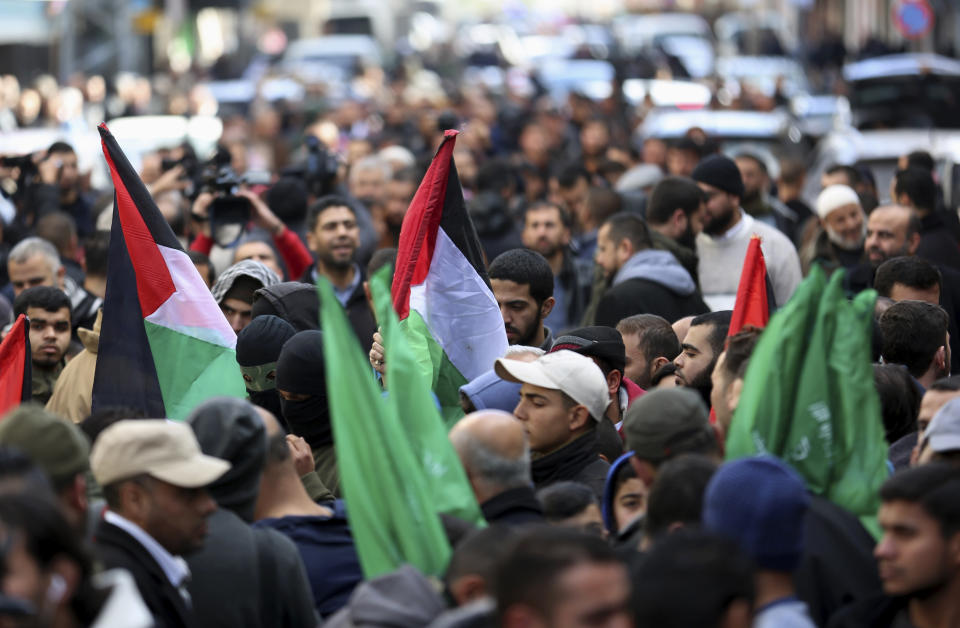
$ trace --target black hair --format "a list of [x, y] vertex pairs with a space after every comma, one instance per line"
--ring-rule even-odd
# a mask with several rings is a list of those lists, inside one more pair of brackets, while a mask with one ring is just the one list
[[637, 626], [655, 626], [659, 628], [687, 628], [693, 626], [719, 626], [724, 615], [734, 601], [743, 601], [751, 607], [754, 599], [754, 564], [734, 541], [696, 530], [682, 529], [663, 537], [641, 558], [632, 574], [631, 580], [639, 585], [634, 587], [632, 601], [634, 619]]
[[873, 365], [875, 385], [879, 396], [886, 441], [890, 446], [904, 436], [917, 431], [917, 418], [921, 401], [921, 394], [906, 368], [898, 364], [877, 364]]
[[35, 235], [49, 242], [54, 245], [61, 257], [67, 254], [77, 235], [76, 223], [74, 218], [69, 214], [63, 211], [55, 211], [45, 215], [38, 220], [35, 227]]
[[903, 470], [890, 477], [880, 489], [880, 497], [883, 502], [903, 501], [920, 505], [923, 510], [939, 523], [943, 539], [948, 539], [960, 531], [960, 471], [953, 465], [937, 462]]
[[545, 519], [549, 522], [561, 521], [580, 514], [592, 504], [597, 505], [597, 499], [592, 489], [584, 484], [572, 481], [562, 481], [550, 485], [537, 491], [537, 498], [542, 508]]
[[694, 181], [686, 177], [669, 176], [659, 181], [653, 189], [647, 202], [646, 217], [649, 223], [657, 225], [667, 223], [677, 209], [681, 209], [688, 217], [699, 209], [704, 199], [704, 193]]
[[611, 189], [603, 187], [594, 186], [589, 188], [586, 198], [586, 207], [591, 219], [595, 225], [600, 225], [611, 217], [621, 211], [623, 201], [621, 197], [618, 193]]
[[327, 195], [314, 202], [308, 209], [306, 226], [308, 231], [313, 231], [316, 227], [321, 214], [328, 209], [334, 207], [345, 207], [356, 217], [356, 211], [352, 204], [344, 197], [336, 195]]
[[200, 265], [205, 265], [208, 269], [207, 274], [207, 278], [211, 286], [213, 286], [215, 282], [215, 268], [208, 256], [197, 251], [192, 250], [188, 250], [187, 254], [190, 260], [195, 266]]
[[839, 164], [828, 167], [825, 171], [825, 174], [830, 175], [834, 175], [842, 171], [846, 176], [848, 180], [847, 184], [851, 187], [854, 187], [862, 182], [862, 176], [856, 168], [850, 165]]
[[937, 188], [932, 176], [931, 172], [917, 167], [909, 167], [903, 170], [898, 170], [895, 176], [894, 192], [898, 198], [902, 195], [907, 195], [915, 207], [925, 210], [933, 210], [936, 205]]
[[930, 386], [928, 390], [947, 392], [956, 392], [960, 391], [960, 375], [954, 375], [952, 376], [944, 377], [937, 380]]
[[105, 407], [100, 407], [87, 416], [79, 425], [80, 428], [84, 433], [92, 446], [100, 434], [110, 426], [122, 420], [129, 420], [144, 419], [148, 417], [141, 409], [123, 406], [109, 406]]
[[476, 177], [476, 185], [479, 192], [492, 192], [499, 195], [504, 189], [513, 187], [517, 184], [517, 180], [514, 167], [506, 160], [501, 158], [488, 160], [478, 169]]
[[723, 350], [732, 317], [732, 310], [720, 310], [722, 311], [709, 312], [695, 317], [690, 323], [690, 327], [705, 325], [712, 325], [713, 328], [708, 338], [715, 360]]
[[84, 239], [84, 245], [86, 269], [86, 274], [90, 276], [105, 277], [107, 273], [107, 266], [109, 255], [109, 250], [110, 232], [104, 231], [97, 231]]
[[502, 524], [494, 525], [471, 532], [455, 546], [444, 576], [444, 583], [448, 588], [457, 580], [466, 575], [478, 575], [485, 581], [487, 592], [494, 590], [494, 583], [497, 564], [506, 558], [506, 553], [518, 533], [516, 528]]
[[671, 361], [665, 364], [651, 376], [651, 387], [656, 388], [661, 381], [668, 376], [675, 375], [677, 368], [675, 363]]
[[752, 326], [745, 326], [742, 330], [727, 339], [725, 350], [726, 354], [723, 367], [724, 371], [736, 378], [744, 378], [749, 361], [762, 333], [762, 329]]
[[536, 302], [539, 308], [549, 298], [553, 296], [554, 279], [550, 266], [546, 259], [539, 253], [528, 249], [519, 248], [506, 251], [495, 258], [488, 269], [488, 275], [491, 280], [504, 280], [511, 281], [520, 285], [528, 285], [531, 296]]
[[701, 518], [703, 499], [707, 485], [717, 469], [716, 463], [706, 456], [692, 453], [688, 453], [669, 459], [659, 466], [648, 496], [646, 516], [644, 524], [647, 535], [654, 539], [667, 532], [670, 526], [676, 523], [687, 525], [699, 525]]
[[894, 284], [899, 283], [911, 288], [922, 290], [929, 290], [935, 287], [942, 291], [942, 279], [940, 271], [928, 261], [916, 256], [903, 256], [886, 260], [877, 268], [874, 280], [874, 287], [880, 296], [890, 297]]
[[908, 168], [920, 168], [932, 173], [935, 167], [935, 163], [933, 157], [929, 152], [922, 150], [911, 151], [907, 156], [907, 164]]
[[556, 177], [558, 184], [561, 188], [568, 189], [573, 188], [581, 178], [589, 183], [590, 179], [589, 173], [581, 163], [577, 162], [562, 165], [556, 172]]
[[[395, 267], [397, 255], [397, 248], [384, 248], [375, 251], [367, 265], [366, 274], [368, 278], [385, 266]], [[392, 282], [392, 272], [389, 280]]]
[[71, 305], [70, 300], [62, 290], [48, 286], [35, 286], [20, 293], [14, 301], [14, 309], [15, 317], [27, 313], [28, 308], [40, 308], [48, 312], [55, 313], [65, 307], [70, 314]]
[[294, 223], [303, 220], [307, 212], [308, 200], [308, 191], [306, 183], [299, 177], [285, 176], [276, 181], [265, 193], [264, 201], [277, 216], [285, 223]]
[[573, 224], [570, 212], [560, 205], [549, 201], [541, 200], [537, 200], [529, 204], [524, 210], [523, 222], [526, 223], [526, 217], [529, 212], [550, 209], [557, 211], [561, 224], [568, 229], [572, 227]]
[[68, 153], [75, 153], [74, 148], [69, 143], [62, 141], [55, 141], [47, 150], [47, 154]]
[[497, 601], [498, 626], [508, 608], [520, 604], [531, 607], [549, 620], [563, 593], [556, 583], [568, 569], [583, 564], [622, 565], [614, 550], [599, 537], [563, 527], [534, 526], [525, 530], [516, 538], [495, 570], [494, 597]]
[[652, 248], [652, 243], [649, 231], [643, 220], [636, 214], [625, 212], [619, 212], [606, 219], [603, 224], [609, 227], [608, 232], [610, 238], [615, 245], [627, 239], [635, 252]]
[[651, 360], [657, 357], [664, 357], [672, 361], [682, 351], [680, 342], [670, 323], [664, 318], [654, 314], [636, 314], [620, 321], [617, 325], [617, 330], [623, 335], [634, 334], [638, 336], [639, 347], [646, 359]]
[[906, 366], [912, 376], [919, 378], [927, 371], [938, 349], [946, 344], [946, 337], [949, 320], [947, 313], [939, 306], [919, 301], [901, 301], [888, 308], [881, 317], [879, 323], [882, 340], [881, 354], [885, 363], [900, 364]]

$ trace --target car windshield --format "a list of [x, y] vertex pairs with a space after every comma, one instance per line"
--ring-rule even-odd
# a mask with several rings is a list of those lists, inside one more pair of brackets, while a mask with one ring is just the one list
[[960, 101], [960, 77], [945, 77], [933, 75], [887, 78], [858, 82], [850, 91], [849, 98], [855, 125], [860, 129], [872, 129], [902, 127], [933, 128], [960, 128], [960, 118], [956, 114]]

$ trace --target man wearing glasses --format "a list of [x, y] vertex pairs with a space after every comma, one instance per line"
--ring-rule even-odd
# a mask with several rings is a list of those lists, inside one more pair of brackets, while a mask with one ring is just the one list
[[49, 286], [36, 286], [22, 291], [14, 301], [15, 317], [25, 314], [29, 320], [29, 336], [32, 360], [32, 399], [45, 405], [52, 393], [54, 385], [64, 366], [64, 360], [71, 338], [71, 314], [70, 301], [63, 291]]

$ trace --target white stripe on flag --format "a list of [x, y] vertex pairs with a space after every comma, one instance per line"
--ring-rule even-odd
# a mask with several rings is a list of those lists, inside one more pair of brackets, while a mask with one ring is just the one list
[[419, 312], [436, 340], [458, 371], [469, 381], [493, 368], [495, 360], [503, 355], [508, 346], [503, 320], [494, 295], [456, 245], [440, 227], [438, 232], [429, 272], [424, 284], [411, 287], [410, 308]]
[[158, 245], [176, 288], [176, 292], [146, 319], [155, 324], [160, 325], [192, 337], [235, 350], [236, 335], [210, 293], [192, 262], [184, 252]]

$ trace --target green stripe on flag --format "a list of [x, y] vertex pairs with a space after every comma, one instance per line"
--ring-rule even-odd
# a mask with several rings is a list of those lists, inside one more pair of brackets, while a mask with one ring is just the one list
[[384, 400], [376, 384], [366, 358], [328, 281], [320, 277], [318, 284], [329, 405], [342, 488], [353, 536], [365, 577], [369, 579], [396, 569], [407, 562], [429, 575], [442, 576], [452, 552], [431, 500], [426, 478], [393, 407]]
[[246, 397], [246, 389], [236, 358], [235, 350], [196, 338], [144, 319], [146, 332], [154, 362], [166, 412], [168, 419], [183, 420], [199, 403], [216, 396]]
[[466, 379], [454, 365], [431, 333], [420, 313], [411, 309], [407, 318], [400, 322], [399, 326], [404, 333], [415, 363], [419, 370], [428, 380], [432, 389], [436, 395], [441, 408], [441, 414], [448, 430], [464, 416], [459, 397], [459, 388], [467, 383]]
[[421, 461], [435, 512], [450, 514], [478, 525], [486, 525], [462, 465], [447, 435], [447, 429], [434, 401], [428, 381], [416, 364], [416, 360], [399, 325], [392, 303], [389, 284], [390, 268], [384, 268], [371, 278], [370, 286], [374, 299], [377, 319], [381, 326], [385, 347], [386, 380], [388, 389], [387, 403], [393, 406], [412, 447], [415, 457]]

